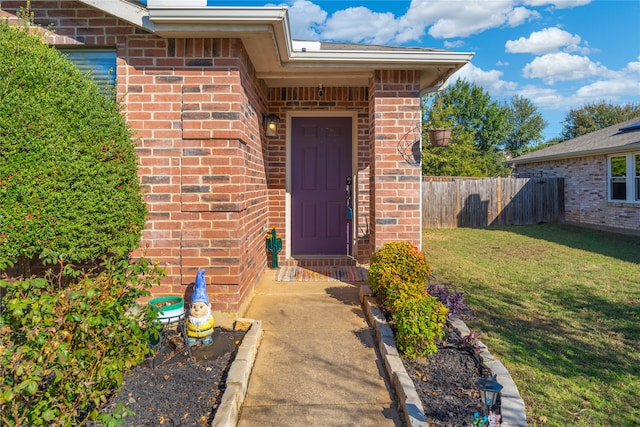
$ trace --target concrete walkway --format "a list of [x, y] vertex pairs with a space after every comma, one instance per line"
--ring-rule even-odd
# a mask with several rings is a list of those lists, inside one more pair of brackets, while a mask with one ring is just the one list
[[383, 368], [376, 352], [372, 332], [365, 319], [358, 297], [359, 285], [336, 282], [275, 282], [275, 271], [268, 271], [258, 286], [245, 316], [262, 321], [263, 335], [239, 417], [238, 427], [274, 426], [402, 426], [400, 418], [384, 377]]

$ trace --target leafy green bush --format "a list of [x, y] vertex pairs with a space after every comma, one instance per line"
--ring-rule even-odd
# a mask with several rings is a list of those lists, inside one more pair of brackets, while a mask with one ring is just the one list
[[399, 307], [403, 305], [406, 300], [411, 299], [420, 298], [426, 294], [425, 283], [416, 281], [407, 281], [397, 277], [393, 277], [383, 282], [385, 283], [384, 290], [385, 297], [384, 299], [392, 314], [398, 311]]
[[442, 338], [448, 310], [438, 299], [427, 294], [426, 289], [426, 282], [430, 273], [430, 268], [426, 261], [424, 254], [409, 242], [400, 241], [386, 243], [381, 249], [373, 254], [369, 270], [369, 282], [374, 293], [382, 302], [387, 304], [395, 321], [396, 331], [396, 341], [399, 350], [409, 357], [416, 357], [431, 354], [437, 351], [436, 341]]
[[101, 93], [97, 86], [56, 50], [23, 27], [10, 26], [5, 19], [0, 26], [0, 201], [0, 272], [16, 265], [20, 268], [14, 273], [27, 277], [31, 274], [30, 267], [39, 263], [38, 258], [46, 251], [48, 257], [78, 264], [98, 258], [109, 252], [127, 252], [138, 246], [147, 213], [137, 176], [136, 155], [130, 132], [117, 102]]
[[369, 282], [375, 295], [386, 302], [391, 286], [400, 282], [405, 283], [415, 284], [423, 289], [426, 287], [426, 282], [430, 273], [430, 268], [426, 261], [424, 254], [409, 242], [404, 241], [388, 242], [379, 250], [372, 255], [369, 271]]
[[[157, 315], [147, 306], [138, 306], [136, 302], [149, 294], [148, 288], [159, 282], [162, 273], [147, 259], [131, 260], [122, 255], [137, 247], [145, 220], [146, 211], [137, 177], [136, 156], [129, 129], [116, 102], [102, 94], [96, 85], [54, 49], [48, 46], [29, 29], [30, 14], [22, 10], [25, 26], [15, 27], [0, 19], [0, 219], [0, 311], [0, 424], [10, 426], [57, 426], [82, 425], [89, 417], [109, 421], [119, 416], [97, 415], [97, 409], [122, 381], [123, 373], [146, 357], [150, 335], [157, 335], [157, 328], [144, 329]], [[30, 274], [34, 265], [44, 267], [37, 277]]]
[[153, 328], [146, 330], [142, 325], [148, 325], [156, 315], [148, 305], [138, 306], [135, 301], [149, 294], [148, 288], [159, 281], [160, 271], [146, 259], [132, 260], [111, 257], [104, 260], [100, 273], [93, 277], [85, 276], [64, 287], [59, 286], [59, 277], [53, 276], [12, 281], [0, 279], [0, 286], [5, 294], [0, 307], [0, 424], [8, 426], [57, 426], [80, 425], [90, 417], [107, 416], [97, 414], [97, 409], [122, 382], [124, 372], [142, 361], [148, 351], [149, 335], [155, 332]]
[[442, 339], [447, 316], [447, 308], [435, 297], [425, 294], [425, 295], [404, 300], [402, 304], [397, 306], [397, 311], [393, 314], [396, 330], [396, 342], [399, 350], [409, 357], [413, 358], [420, 357], [437, 352], [437, 340]]

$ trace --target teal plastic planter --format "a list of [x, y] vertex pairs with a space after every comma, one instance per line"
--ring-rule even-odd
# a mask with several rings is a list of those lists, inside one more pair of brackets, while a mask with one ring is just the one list
[[148, 303], [154, 311], [158, 311], [159, 313], [158, 319], [161, 323], [166, 324], [176, 322], [183, 318], [185, 314], [184, 303], [183, 297], [176, 295], [164, 296], [151, 299]]

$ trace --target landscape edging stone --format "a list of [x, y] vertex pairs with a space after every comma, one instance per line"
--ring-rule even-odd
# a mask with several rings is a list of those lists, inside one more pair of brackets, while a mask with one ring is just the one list
[[260, 343], [263, 335], [262, 322], [258, 320], [242, 318], [236, 320], [236, 323], [251, 323], [251, 326], [244, 336], [241, 344], [232, 363], [227, 376], [225, 392], [224, 392], [215, 416], [211, 423], [211, 427], [223, 427], [236, 426], [238, 422], [240, 410], [243, 402], [246, 396], [249, 378], [254, 365]]
[[[406, 425], [412, 427], [428, 427], [423, 407], [412, 380], [407, 373], [399, 356], [392, 331], [378, 307], [369, 285], [362, 285], [359, 293], [361, 303], [369, 324], [373, 328], [387, 376], [390, 380], [400, 401], [401, 409]], [[515, 383], [504, 365], [495, 359], [484, 344], [478, 342], [483, 348], [480, 354], [481, 363], [494, 375], [498, 375], [503, 386], [501, 393], [501, 403], [502, 427], [526, 427], [526, 408]], [[450, 323], [462, 337], [468, 335], [470, 331], [466, 324], [459, 318], [450, 318]]]

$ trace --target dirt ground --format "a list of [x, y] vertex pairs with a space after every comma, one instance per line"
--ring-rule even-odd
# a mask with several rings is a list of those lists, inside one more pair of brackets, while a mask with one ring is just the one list
[[407, 358], [402, 359], [408, 374], [412, 379], [422, 402], [427, 420], [431, 422], [431, 426], [469, 426], [473, 421], [475, 411], [482, 415], [486, 413], [486, 409], [481, 400], [479, 391], [475, 385], [476, 381], [482, 376], [483, 372], [477, 360], [471, 355], [470, 351], [456, 348], [454, 332], [448, 328], [442, 344], [439, 348], [438, 352], [425, 358], [412, 360]]
[[129, 427], [156, 426], [208, 426], [212, 421], [225, 389], [226, 376], [238, 346], [244, 335], [245, 331], [233, 331], [215, 328], [213, 345], [196, 345], [191, 348], [191, 358], [188, 357], [187, 349], [180, 335], [172, 331], [168, 336], [157, 357], [148, 360], [125, 375], [121, 391], [111, 399], [103, 411], [113, 411], [121, 402], [131, 413], [124, 418], [124, 425]]

